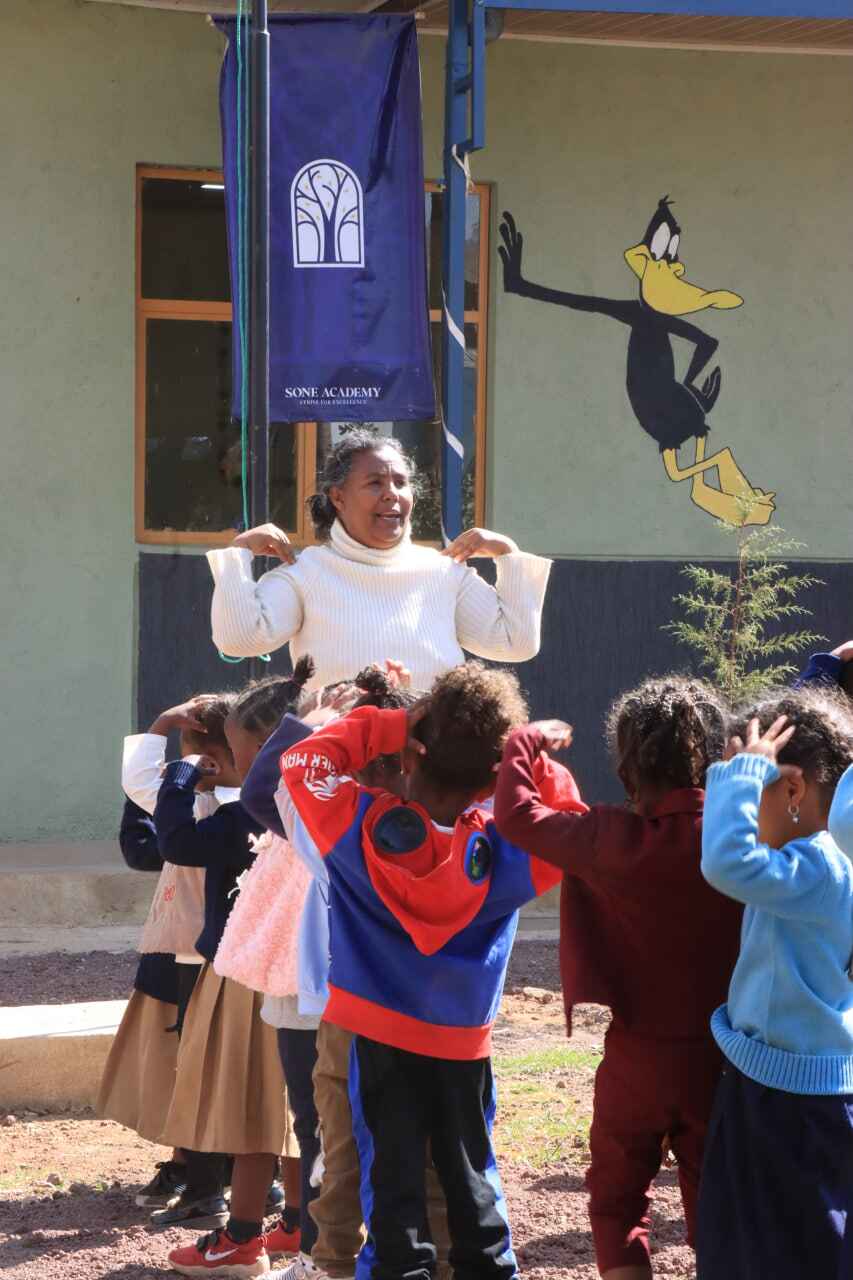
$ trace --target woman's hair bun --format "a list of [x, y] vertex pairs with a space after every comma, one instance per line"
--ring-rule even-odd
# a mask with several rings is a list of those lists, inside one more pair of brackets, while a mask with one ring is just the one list
[[316, 667], [314, 660], [310, 655], [304, 655], [296, 661], [291, 678], [291, 682], [301, 690], [308, 681], [315, 675]]

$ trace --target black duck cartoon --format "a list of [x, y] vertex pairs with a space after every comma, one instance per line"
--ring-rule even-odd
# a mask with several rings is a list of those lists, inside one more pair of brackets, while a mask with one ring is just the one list
[[[662, 197], [641, 241], [624, 252], [625, 262], [640, 281], [637, 299], [611, 299], [561, 291], [531, 283], [522, 276], [523, 239], [511, 214], [504, 213], [500, 231], [504, 243], [499, 247], [506, 292], [612, 318], [629, 328], [626, 383], [628, 398], [639, 425], [658, 443], [667, 475], [674, 482], [690, 480], [692, 502], [711, 515], [735, 525], [766, 525], [775, 509], [774, 494], [751, 486], [727, 446], [706, 457], [707, 417], [718, 399], [722, 373], [717, 365], [697, 384], [718, 348], [718, 341], [681, 317], [707, 309], [729, 310], [741, 306], [744, 299], [730, 290], [706, 290], [687, 281], [679, 252], [682, 231], [671, 211], [669, 197]], [[677, 379], [671, 338], [683, 338], [695, 348], [683, 383]], [[681, 467], [677, 450], [691, 439], [695, 442], [693, 462]], [[716, 468], [720, 488], [708, 484], [706, 478]]]

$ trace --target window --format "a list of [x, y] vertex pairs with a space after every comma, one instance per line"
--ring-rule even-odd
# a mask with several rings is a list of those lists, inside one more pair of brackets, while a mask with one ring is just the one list
[[[141, 543], [224, 545], [242, 523], [240, 427], [230, 417], [231, 367], [231, 312], [222, 174], [214, 170], [141, 167], [137, 171], [136, 536]], [[489, 189], [480, 183], [469, 196], [466, 216], [465, 295], [465, 524], [482, 523], [484, 503], [486, 330], [488, 303]], [[275, 423], [270, 428], [270, 517], [300, 543], [312, 540], [305, 499], [315, 490], [316, 468], [348, 423]], [[396, 434], [418, 461], [422, 484], [415, 512], [414, 533], [420, 540], [440, 541], [441, 421], [373, 424], [381, 434]], [[440, 398], [442, 197], [437, 183], [428, 183], [425, 192], [430, 309], [437, 402]]]

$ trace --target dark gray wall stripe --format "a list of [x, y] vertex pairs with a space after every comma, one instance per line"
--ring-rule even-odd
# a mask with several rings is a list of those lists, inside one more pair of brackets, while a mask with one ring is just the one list
[[[678, 561], [589, 561], [564, 559], [554, 563], [544, 617], [542, 650], [536, 659], [517, 668], [536, 716], [560, 716], [574, 724], [576, 745], [569, 758], [588, 799], [619, 800], [622, 792], [607, 759], [602, 736], [603, 713], [616, 695], [650, 673], [690, 669], [689, 657], [660, 626], [673, 618], [673, 598], [684, 586]], [[148, 726], [159, 710], [199, 690], [239, 687], [248, 677], [247, 663], [234, 667], [220, 661], [211, 643], [209, 629], [211, 578], [204, 557], [141, 553], [139, 579], [140, 645], [137, 704], [140, 728]], [[827, 584], [811, 590], [804, 602], [815, 611], [810, 628], [829, 636], [832, 646], [853, 633], [853, 562], [803, 565]], [[277, 653], [262, 673], [284, 672], [290, 669], [285, 650]], [[493, 577], [491, 566], [483, 564], [484, 576]]]

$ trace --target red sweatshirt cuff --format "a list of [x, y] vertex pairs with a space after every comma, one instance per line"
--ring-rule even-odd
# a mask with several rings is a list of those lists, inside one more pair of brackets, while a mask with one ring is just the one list
[[406, 747], [409, 738], [408, 729], [408, 711], [404, 708], [397, 709], [374, 709], [374, 730], [371, 736], [371, 747], [376, 747], [375, 755], [384, 755], [400, 752]]

